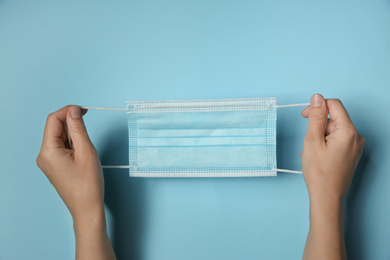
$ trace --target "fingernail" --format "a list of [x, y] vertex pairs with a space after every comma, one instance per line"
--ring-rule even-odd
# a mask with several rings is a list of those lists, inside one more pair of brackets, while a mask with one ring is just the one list
[[311, 99], [310, 103], [311, 107], [320, 107], [322, 105], [323, 101], [323, 97], [321, 95], [317, 94], [315, 94]]
[[72, 106], [70, 109], [71, 117], [74, 118], [81, 118], [81, 113], [80, 108], [76, 106]]

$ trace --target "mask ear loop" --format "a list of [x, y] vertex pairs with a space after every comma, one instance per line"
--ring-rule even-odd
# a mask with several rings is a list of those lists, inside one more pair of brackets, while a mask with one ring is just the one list
[[295, 174], [303, 174], [303, 172], [301, 171], [290, 170], [284, 169], [272, 168], [272, 170], [274, 170], [278, 172], [292, 173]]
[[122, 169], [126, 169], [135, 168], [133, 169], [138, 170], [138, 167], [126, 165], [103, 165], [100, 167], [105, 168], [109, 168]]
[[297, 107], [304, 106], [308, 106], [311, 104], [309, 103], [299, 103], [301, 104], [297, 104], [281, 105], [275, 105], [274, 107], [278, 108], [291, 107]]
[[[276, 105], [275, 108], [280, 108], [293, 107], [308, 106], [311, 104], [309, 103], [299, 103], [301, 104], [296, 104], [280, 105]], [[290, 170], [284, 169], [272, 168], [272, 170], [274, 170], [278, 172], [292, 173], [295, 174], [303, 174], [303, 172], [302, 171]]]
[[128, 111], [128, 109], [116, 108], [112, 108], [96, 107], [80, 106], [80, 108], [85, 109], [103, 110], [119, 111]]
[[[129, 109], [117, 108], [112, 108], [96, 107], [80, 106], [80, 108], [85, 109], [103, 110], [118, 111], [129, 111]], [[103, 169], [107, 168], [116, 169], [129, 169], [133, 168], [138, 171], [138, 167], [127, 165], [102, 165]], [[304, 106], [308, 106], [311, 104], [309, 103], [301, 103], [299, 104], [277, 105], [275, 105], [275, 108], [296, 107]], [[302, 171], [290, 170], [284, 169], [272, 168], [271, 170], [279, 172], [291, 173], [296, 174], [303, 174]]]

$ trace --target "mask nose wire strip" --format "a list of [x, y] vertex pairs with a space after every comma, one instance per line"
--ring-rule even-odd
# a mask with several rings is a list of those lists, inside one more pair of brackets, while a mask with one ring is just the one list
[[[126, 165], [103, 165], [102, 167], [103, 169], [107, 168], [122, 169], [128, 169], [133, 168], [137, 170], [139, 168], [137, 167]], [[302, 171], [288, 170], [284, 169], [272, 168], [272, 170], [274, 170], [278, 172], [292, 173], [297, 174], [302, 174]]]
[[[103, 110], [120, 111], [129, 111], [129, 109], [123, 108], [112, 108], [96, 107], [80, 106], [80, 108], [85, 109]], [[274, 106], [277, 108], [291, 107], [308, 106], [311, 104], [309, 103], [299, 103], [301, 104], [297, 104], [279, 105]]]
[[[129, 111], [129, 109], [117, 108], [113, 108], [95, 107], [81, 106], [82, 109], [87, 109], [102, 110], [121, 111]], [[109, 168], [124, 169], [128, 169], [133, 168], [138, 169], [138, 167], [131, 166], [125, 165], [102, 165], [102, 168]], [[274, 106], [277, 108], [291, 107], [308, 106], [311, 104], [309, 103], [301, 103], [299, 104], [279, 105]], [[298, 174], [302, 174], [302, 171], [298, 171], [282, 169], [273, 168], [272, 170], [276, 170], [277, 172], [281, 172]]]

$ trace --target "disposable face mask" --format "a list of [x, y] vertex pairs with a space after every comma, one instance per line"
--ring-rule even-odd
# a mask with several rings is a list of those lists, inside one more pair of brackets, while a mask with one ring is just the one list
[[[106, 166], [106, 168], [129, 168], [130, 176], [145, 177], [236, 177], [259, 176], [276, 176], [278, 171], [284, 171], [296, 173], [301, 172], [277, 169], [276, 154], [276, 130], [277, 108], [286, 106], [276, 106], [277, 98], [249, 98], [245, 99], [199, 100], [151, 101], [127, 101], [127, 109], [115, 109], [127, 111], [128, 121], [129, 147], [129, 166]], [[308, 105], [307, 103], [287, 106]]]

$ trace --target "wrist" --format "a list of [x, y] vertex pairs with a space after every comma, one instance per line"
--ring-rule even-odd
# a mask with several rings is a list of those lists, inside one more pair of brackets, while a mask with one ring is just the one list
[[96, 221], [105, 216], [104, 213], [104, 206], [103, 202], [98, 202], [92, 203], [94, 202], [88, 202], [74, 206], [71, 208], [68, 207], [74, 222], [82, 222], [93, 219], [95, 220], [96, 218]]
[[309, 193], [309, 198], [310, 206], [313, 207], [321, 206], [326, 207], [338, 207], [338, 208], [342, 207], [344, 200], [345, 196], [335, 191], [333, 191], [327, 190], [322, 192], [317, 190], [314, 194], [314, 192]]
[[107, 232], [104, 210], [102, 210], [99, 213], [86, 215], [86, 214], [74, 217], [74, 224], [73, 222], [76, 244], [76, 259], [116, 259], [115, 254], [112, 248]]
[[104, 209], [99, 209], [99, 210], [88, 212], [88, 214], [82, 214], [74, 215], [73, 218], [73, 226], [76, 234], [77, 233], [82, 232], [85, 230], [96, 230], [101, 231], [106, 230], [106, 221], [104, 211]]
[[343, 203], [343, 199], [338, 196], [329, 196], [325, 197], [310, 197], [310, 212], [309, 210], [310, 218], [310, 222], [313, 224], [326, 222], [330, 221], [334, 223], [336, 222], [341, 223], [344, 214]]

